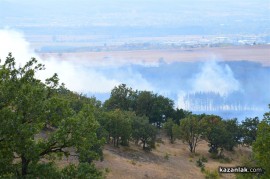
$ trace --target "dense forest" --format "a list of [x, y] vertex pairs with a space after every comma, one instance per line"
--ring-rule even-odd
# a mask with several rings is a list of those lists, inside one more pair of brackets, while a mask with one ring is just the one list
[[[103, 145], [111, 145], [118, 148], [120, 145], [129, 146], [132, 142], [143, 150], [150, 152], [155, 148], [158, 134], [161, 130], [166, 133], [171, 143], [181, 139], [191, 153], [196, 153], [196, 148], [199, 142], [203, 140], [209, 144], [209, 152], [213, 158], [224, 158], [223, 150], [232, 151], [239, 145], [252, 147], [253, 154], [243, 166], [252, 167], [260, 167], [264, 168], [264, 173], [237, 175], [237, 178], [270, 178], [270, 112], [266, 112], [263, 119], [255, 118], [247, 118], [240, 122], [236, 119], [223, 119], [219, 116], [204, 114], [194, 114], [190, 111], [175, 108], [173, 100], [150, 91], [139, 91], [122, 84], [113, 88], [109, 99], [103, 103], [95, 98], [73, 92], [66, 88], [64, 84], [60, 84], [57, 74], [42, 81], [35, 77], [38, 72], [45, 69], [44, 65], [40, 64], [33, 58], [23, 66], [18, 66], [11, 52], [0, 67], [0, 178], [105, 178], [104, 173], [95, 167], [94, 160], [103, 160]], [[57, 166], [57, 161], [73, 156], [77, 158], [78, 163], [61, 167]], [[203, 168], [202, 162], [198, 161], [199, 165]]]

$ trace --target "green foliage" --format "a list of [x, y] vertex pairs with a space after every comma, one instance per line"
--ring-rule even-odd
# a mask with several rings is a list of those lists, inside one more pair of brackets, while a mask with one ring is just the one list
[[[22, 67], [16, 68], [15, 60], [10, 53], [4, 64], [0, 66], [0, 121], [1, 125], [0, 130], [0, 177], [14, 177], [18, 178], [27, 177], [32, 177], [37, 178], [45, 176], [57, 176], [59, 172], [53, 163], [55, 159], [61, 159], [63, 155], [69, 156], [70, 152], [69, 148], [73, 148], [80, 161], [92, 160], [100, 157], [99, 153], [91, 149], [103, 146], [103, 141], [97, 138], [96, 132], [99, 126], [93, 115], [94, 105], [83, 105], [82, 109], [76, 113], [70, 106], [69, 100], [61, 96], [58, 92], [58, 79], [56, 75], [46, 80], [45, 84], [34, 77], [36, 72], [43, 69], [43, 65], [37, 64], [36, 60], [32, 59]], [[42, 163], [45, 158], [52, 162]]]
[[108, 173], [110, 172], [110, 169], [109, 168], [105, 168], [105, 172]]
[[123, 145], [127, 146], [129, 143], [129, 142], [131, 135], [132, 127], [131, 125], [132, 119], [135, 115], [134, 113], [122, 111], [118, 109], [115, 110], [107, 112], [106, 117], [105, 129], [108, 131], [109, 137], [112, 137], [113, 142], [114, 146], [118, 147], [120, 143]]
[[[256, 140], [252, 145], [255, 159], [256, 159], [258, 165], [262, 167], [265, 171], [265, 172], [262, 177], [263, 178], [270, 178], [270, 154], [269, 150], [270, 146], [270, 112], [266, 113], [265, 112], [264, 118], [258, 126], [258, 128]], [[269, 107], [270, 109], [270, 104]]]
[[174, 104], [172, 100], [161, 95], [158, 95], [148, 91], [135, 91], [131, 89], [133, 88], [128, 88], [125, 84], [121, 84], [113, 89], [111, 92], [111, 95], [109, 99], [105, 101], [104, 106], [104, 108], [108, 110], [112, 110], [119, 109], [123, 111], [134, 111], [139, 116], [147, 116], [149, 119], [150, 123], [156, 124], [159, 128], [161, 127], [161, 123], [165, 122], [166, 118], [173, 117], [175, 112], [173, 108]]
[[261, 178], [259, 174], [249, 173], [238, 173], [240, 174], [236, 174], [236, 179], [260, 179]]
[[173, 143], [174, 143], [175, 139], [174, 134], [173, 136], [174, 132], [173, 134], [173, 128], [174, 124], [175, 124], [171, 118], [170, 117], [167, 121], [167, 122], [164, 123], [164, 128], [166, 132], [167, 136], [171, 137], [170, 138], [170, 142]]
[[228, 157], [222, 156], [220, 157], [219, 158], [219, 162], [222, 163], [231, 163], [232, 159]]
[[252, 144], [256, 139], [257, 132], [259, 121], [258, 117], [254, 117], [256, 118], [247, 118], [243, 121], [242, 122], [241, 127], [240, 125], [241, 129], [242, 137], [243, 137], [243, 141], [242, 143], [248, 146], [251, 146]]
[[91, 178], [98, 179], [102, 179], [102, 172], [98, 171], [94, 166], [93, 164], [84, 163], [80, 163], [78, 166], [72, 165], [70, 165], [62, 170], [61, 174], [61, 178], [70, 179], [75, 179], [73, 178], [80, 179]]
[[132, 125], [132, 137], [135, 141], [137, 143], [141, 142], [144, 150], [150, 150], [155, 147], [156, 138], [157, 130], [154, 126], [150, 124], [147, 117], [145, 116], [141, 117], [139, 117], [133, 118]]
[[179, 109], [178, 108], [174, 111], [174, 115], [173, 118], [174, 122], [178, 125], [180, 125], [181, 118], [182, 119], [183, 119], [192, 114], [192, 112], [183, 110], [184, 109]]
[[222, 126], [221, 118], [217, 116], [211, 115], [209, 116], [205, 116], [202, 120], [203, 136], [209, 143], [210, 150], [208, 151], [211, 153], [218, 153], [218, 148], [223, 144], [223, 140], [221, 137], [224, 133], [225, 131], [224, 126]]
[[181, 139], [181, 130], [179, 125], [175, 124], [173, 124], [172, 128], [172, 132], [175, 139]]
[[241, 131], [237, 121], [237, 119], [228, 119], [223, 121], [225, 128], [226, 133], [223, 135], [226, 136], [226, 140], [224, 146], [225, 149], [229, 151], [233, 151], [233, 148], [238, 145], [241, 137]]
[[203, 156], [199, 159], [201, 159], [201, 161], [205, 163], [209, 161], [208, 160], [206, 157]]
[[218, 154], [220, 158], [224, 149], [232, 150], [235, 145], [237, 144], [238, 140], [238, 134], [239, 134], [238, 130], [237, 121], [235, 120], [229, 120], [226, 122], [222, 121], [222, 120], [219, 116], [209, 115], [205, 115], [202, 120], [203, 138], [207, 140], [209, 144], [210, 150], [209, 148], [209, 152], [213, 154], [213, 156], [217, 155]]
[[137, 92], [132, 90], [132, 88], [129, 88], [125, 85], [127, 84], [122, 84], [116, 87], [111, 91], [111, 95], [109, 99], [105, 101], [104, 106], [107, 110], [111, 110], [118, 109], [125, 111], [134, 110], [135, 105], [135, 101], [137, 97]]
[[[241, 159], [241, 166], [249, 167], [250, 168], [257, 167], [260, 165], [257, 165], [253, 155], [249, 155], [251, 156], [243, 156]], [[262, 174], [260, 173], [240, 173], [236, 174], [236, 179], [259, 179]]]
[[185, 118], [180, 121], [180, 137], [184, 143], [187, 143], [189, 147], [189, 149], [191, 153], [195, 153], [196, 147], [199, 141], [200, 142], [201, 140], [202, 130], [201, 126], [200, 122], [201, 123], [197, 116], [193, 115], [192, 115]]
[[205, 175], [205, 179], [219, 179], [219, 177], [220, 179], [219, 174], [217, 170], [211, 172], [210, 170], [206, 170], [204, 171]]
[[[240, 143], [239, 142], [241, 137], [241, 131], [237, 122], [237, 119], [223, 120], [218, 116], [212, 115], [204, 115], [202, 118], [202, 126], [201, 126], [203, 130], [203, 138], [208, 141], [210, 147], [209, 152], [212, 153], [213, 157], [215, 157], [220, 158], [224, 149], [231, 151], [232, 151], [235, 146]], [[220, 156], [215, 156], [218, 155]]]
[[169, 160], [169, 155], [170, 154], [166, 153], [165, 152], [164, 159]]
[[196, 162], [196, 166], [201, 167], [203, 167], [204, 169], [205, 166], [202, 160], [201, 159], [200, 157]]
[[166, 119], [173, 116], [174, 111], [173, 106], [174, 104], [172, 100], [161, 95], [153, 94], [152, 92], [146, 91], [139, 91], [138, 96], [136, 104], [136, 114], [140, 116], [147, 116], [149, 119], [150, 123], [155, 124], [160, 128], [161, 127], [161, 123], [165, 122]]
[[201, 168], [201, 172], [205, 172], [205, 164], [203, 163], [208, 162], [207, 158], [206, 158], [203, 156], [196, 161], [196, 166]]
[[149, 118], [151, 115], [153, 107], [154, 100], [154, 96], [155, 96], [152, 92], [146, 91], [140, 91], [138, 94], [138, 96], [136, 102], [136, 114], [139, 116], [147, 116]]

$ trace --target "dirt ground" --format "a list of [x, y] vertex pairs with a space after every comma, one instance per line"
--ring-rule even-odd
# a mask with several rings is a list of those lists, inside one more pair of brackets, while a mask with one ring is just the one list
[[[208, 161], [205, 165], [205, 169], [212, 171], [217, 170], [219, 166], [231, 166], [229, 167], [239, 166], [240, 162], [242, 156], [249, 155], [251, 151], [249, 148], [243, 147], [239, 147], [233, 152], [225, 152], [226, 156], [233, 160], [229, 163], [222, 163], [216, 159], [211, 159], [208, 150], [207, 142], [203, 141], [198, 145], [196, 154], [195, 156], [191, 156], [187, 146], [180, 141], [176, 141], [173, 145], [166, 138], [162, 138], [163, 143], [157, 143], [156, 148], [150, 152], [146, 152], [141, 149], [142, 148], [131, 143], [130, 147], [122, 147], [116, 148], [109, 145], [105, 145], [104, 156], [104, 161], [95, 163], [97, 167], [102, 170], [107, 170], [107, 179], [146, 179], [150, 178], [157, 179], [195, 179], [205, 178], [205, 176], [196, 165], [196, 161], [202, 156], [206, 157]], [[220, 178], [235, 178], [235, 174], [222, 174]]]

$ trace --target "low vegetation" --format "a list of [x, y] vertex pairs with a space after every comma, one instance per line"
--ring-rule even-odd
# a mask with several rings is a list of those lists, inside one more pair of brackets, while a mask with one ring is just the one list
[[[237, 146], [253, 146], [253, 157], [245, 161], [244, 166], [248, 163], [252, 167], [261, 167], [266, 171], [259, 177], [264, 178], [270, 178], [270, 156], [268, 151], [270, 146], [270, 112], [266, 113], [261, 121], [257, 118], [247, 118], [240, 125], [236, 119], [229, 119], [225, 120], [218, 116], [205, 114], [197, 115], [181, 109], [174, 109], [174, 102], [170, 99], [152, 92], [134, 90], [122, 84], [112, 89], [110, 98], [103, 103], [95, 99], [68, 90], [63, 84], [59, 84], [57, 73], [43, 82], [37, 79], [35, 74], [44, 69], [44, 65], [38, 64], [36, 60], [32, 59], [22, 67], [17, 67], [15, 60], [10, 53], [0, 68], [0, 159], [0, 178], [103, 178], [109, 174], [110, 169], [106, 168], [104, 173], [97, 169], [94, 164], [94, 160], [103, 160], [103, 148], [105, 144], [117, 148], [133, 145], [150, 155], [152, 150], [164, 144], [159, 135], [164, 131], [168, 137], [170, 144], [165, 145], [173, 145], [178, 138], [186, 145], [191, 155], [190, 162], [196, 161], [196, 165], [200, 168], [207, 178], [219, 178], [217, 171], [210, 171], [204, 166], [209, 160], [203, 156], [199, 157], [196, 149], [201, 142], [207, 142], [212, 159], [219, 160], [222, 164], [231, 162], [230, 156], [225, 156], [225, 151], [234, 151]], [[63, 166], [57, 165], [58, 161], [74, 157], [77, 162], [70, 162]], [[177, 156], [167, 151], [160, 160], [168, 161]], [[132, 159], [130, 164], [137, 166], [136, 161]], [[252, 177], [258, 176], [254, 174], [255, 175], [246, 175]]]

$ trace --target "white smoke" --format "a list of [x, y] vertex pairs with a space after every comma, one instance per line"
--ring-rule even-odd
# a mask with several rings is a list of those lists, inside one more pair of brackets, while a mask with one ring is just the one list
[[[96, 70], [97, 64], [91, 66], [91, 59], [81, 59], [85, 63], [78, 63], [78, 58], [74, 57], [75, 60], [65, 60], [59, 59], [55, 57], [46, 58], [46, 60], [35, 54], [33, 49], [31, 49], [30, 45], [25, 39], [22, 33], [9, 29], [5, 29], [0, 31], [0, 60], [4, 61], [9, 52], [13, 52], [12, 53], [16, 60], [16, 63], [21, 66], [25, 64], [31, 57], [35, 57], [40, 63], [45, 64], [46, 70], [37, 74], [37, 77], [43, 80], [51, 76], [55, 73], [57, 73], [60, 79], [60, 83], [65, 83], [67, 88], [74, 91], [84, 93], [109, 93], [113, 87], [118, 85], [121, 83], [125, 83], [129, 86], [142, 90], [154, 90], [149, 82], [144, 79], [140, 73], [128, 69], [123, 71], [119, 74], [117, 74], [117, 65], [113, 68], [115, 68], [113, 72], [107, 71], [100, 71]], [[102, 63], [99, 65], [104, 66]]]
[[201, 72], [195, 75], [195, 77], [191, 80], [192, 88], [192, 92], [214, 92], [224, 96], [234, 91], [238, 91], [240, 89], [240, 85], [239, 81], [236, 80], [231, 69], [228, 65], [223, 66], [219, 64], [218, 64], [216, 60], [212, 60], [204, 63], [202, 67]]
[[218, 94], [222, 96], [226, 96], [233, 92], [242, 90], [240, 86], [240, 82], [235, 78], [233, 73], [231, 69], [228, 65], [223, 65], [219, 64], [216, 60], [211, 59], [211, 60], [205, 62], [202, 66], [200, 72], [194, 75], [189, 81], [190, 85], [191, 83], [191, 88], [189, 89], [179, 91], [178, 94], [177, 99], [178, 97], [177, 104], [178, 108], [187, 109], [185, 110], [190, 110], [190, 108], [189, 103], [185, 103], [185, 97], [186, 97], [190, 94], [192, 94], [200, 92], [213, 92]]
[[9, 52], [12, 52], [13, 56], [17, 59], [18, 65], [24, 65], [28, 60], [29, 62], [30, 58], [36, 56], [32, 50], [31, 50], [30, 45], [26, 40], [25, 42], [24, 38], [23, 34], [13, 30], [9, 29], [4, 29], [6, 30], [0, 30], [0, 58], [3, 62], [7, 56]]

